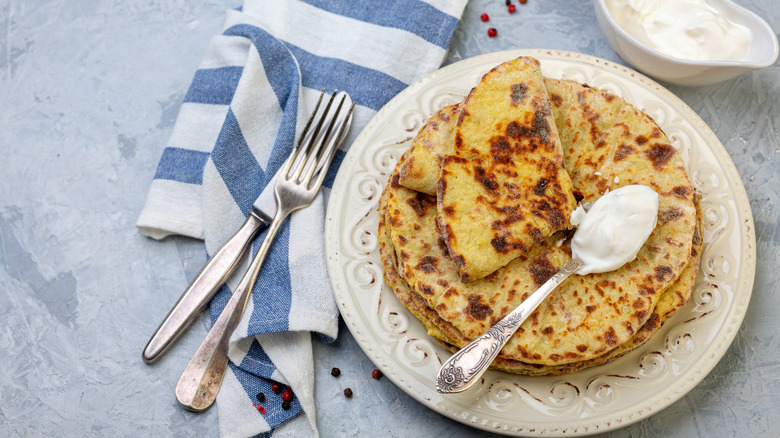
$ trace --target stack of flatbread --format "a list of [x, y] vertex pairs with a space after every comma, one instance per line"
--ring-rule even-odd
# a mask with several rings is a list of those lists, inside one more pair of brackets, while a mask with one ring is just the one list
[[608, 191], [629, 184], [647, 185], [659, 194], [660, 202], [657, 225], [635, 260], [612, 272], [570, 277], [553, 292], [520, 327], [492, 363], [493, 368], [528, 375], [559, 374], [609, 362], [647, 341], [673, 313], [688, 301], [698, 269], [701, 250], [695, 194], [682, 159], [653, 119], [617, 96], [572, 81], [543, 78], [538, 60], [524, 56], [499, 65], [486, 74], [461, 103], [441, 109], [422, 127], [390, 177], [379, 203], [379, 240], [385, 280], [402, 303], [443, 347], [455, 352], [477, 338], [516, 307], [571, 259], [570, 239], [573, 233], [569, 217], [579, 203], [591, 203]]

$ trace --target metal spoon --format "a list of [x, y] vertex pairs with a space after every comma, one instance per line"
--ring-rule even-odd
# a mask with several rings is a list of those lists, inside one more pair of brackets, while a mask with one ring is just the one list
[[584, 265], [583, 261], [576, 256], [516, 308], [481, 336], [467, 345], [445, 362], [438, 373], [435, 385], [438, 392], [443, 393], [456, 393], [464, 391], [472, 386], [487, 369], [490, 364], [518, 328], [525, 320], [544, 300], [555, 288]]

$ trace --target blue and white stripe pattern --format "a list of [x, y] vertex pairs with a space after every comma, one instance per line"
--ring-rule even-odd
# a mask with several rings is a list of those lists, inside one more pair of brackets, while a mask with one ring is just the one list
[[[264, 264], [243, 319], [231, 342], [230, 367], [217, 401], [221, 436], [250, 436], [262, 433], [301, 436], [316, 436], [311, 332], [326, 341], [337, 337], [338, 312], [330, 291], [324, 252], [325, 199], [339, 165], [349, 145], [376, 111], [411, 83], [439, 67], [467, 0], [400, 0], [386, 3], [367, 0], [296, 0], [269, 2], [245, 0], [241, 9], [228, 11], [224, 32], [212, 40], [188, 90], [168, 144], [164, 150], [137, 226], [145, 234], [158, 239], [175, 234], [204, 239], [210, 255], [242, 224], [253, 202], [290, 152], [321, 90], [345, 90], [356, 103], [352, 131], [336, 156], [322, 192], [311, 206], [293, 214], [280, 230]], [[248, 257], [210, 304], [212, 322], [219, 315], [249, 262]], [[288, 411], [281, 408], [281, 399], [269, 389], [273, 382], [281, 382], [292, 387], [295, 397]], [[255, 406], [257, 392], [266, 393], [263, 415]], [[253, 253], [258, 248], [262, 234], [253, 244]]]

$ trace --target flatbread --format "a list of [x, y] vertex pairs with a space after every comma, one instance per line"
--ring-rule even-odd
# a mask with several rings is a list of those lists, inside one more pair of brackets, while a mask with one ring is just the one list
[[[676, 282], [663, 293], [651, 315], [642, 327], [628, 340], [600, 356], [587, 360], [554, 366], [529, 363], [500, 356], [492, 363], [491, 368], [524, 375], [558, 375], [610, 362], [647, 342], [676, 311], [688, 302], [698, 270], [701, 251], [701, 238], [695, 240], [690, 261]], [[379, 233], [384, 275], [386, 281], [400, 301], [416, 318], [422, 322], [429, 334], [448, 350], [455, 352], [470, 342], [451, 324], [441, 318], [437, 312], [427, 306], [425, 300], [415, 293], [398, 273], [398, 255], [395, 251], [392, 243], [390, 229], [386, 224], [385, 216], [386, 208], [385, 195], [380, 202], [380, 220]]]
[[399, 183], [411, 189], [434, 196], [436, 195], [440, 166], [444, 156], [453, 153], [455, 134], [460, 113], [460, 104], [453, 104], [445, 107], [435, 113], [418, 132], [410, 146], [411, 152], [400, 169], [399, 176]]
[[[532, 364], [557, 366], [594, 359], [614, 349], [631, 338], [649, 320], [663, 292], [677, 281], [689, 261], [696, 222], [696, 209], [693, 203], [693, 190], [681, 159], [653, 120], [618, 97], [567, 81], [557, 81], [559, 86], [548, 87], [553, 106], [553, 113], [564, 138], [564, 161], [571, 174], [574, 191], [585, 202], [592, 202], [607, 190], [630, 184], [645, 184], [659, 193], [660, 208], [658, 225], [634, 261], [613, 272], [571, 277], [553, 293], [521, 327], [501, 353], [501, 357]], [[425, 304], [469, 340], [475, 339], [519, 304], [571, 258], [565, 233], [559, 233], [540, 242], [523, 255], [483, 279], [464, 284], [436, 225], [437, 212], [436, 199], [401, 186], [397, 177], [390, 180], [387, 191], [387, 221], [390, 225], [391, 240], [397, 254], [399, 275]], [[613, 120], [603, 120], [598, 114], [616, 114]], [[576, 166], [588, 166], [592, 173], [577, 171]]]
[[[690, 261], [676, 282], [663, 292], [656, 307], [647, 322], [629, 339], [615, 348], [593, 359], [554, 366], [534, 364], [498, 356], [491, 365], [492, 368], [518, 374], [531, 375], [557, 375], [607, 363], [620, 357], [648, 341], [675, 312], [689, 301], [699, 266], [702, 244], [698, 226], [694, 235]], [[425, 300], [415, 293], [398, 273], [398, 256], [392, 242], [390, 227], [386, 219], [388, 194], [393, 184], [389, 184], [381, 197], [378, 210], [379, 216], [379, 245], [385, 280], [399, 300], [424, 326], [430, 335], [446, 349], [455, 353], [470, 342], [451, 324], [440, 317], [437, 312], [427, 306]]]
[[455, 133], [453, 153], [443, 158], [437, 187], [438, 219], [441, 233], [463, 281], [468, 282], [485, 277], [524, 253], [557, 231], [570, 228], [570, 215], [576, 204], [570, 179], [565, 169], [560, 141], [538, 61], [528, 57], [521, 57], [499, 65], [484, 75], [481, 81], [468, 95], [462, 105]]

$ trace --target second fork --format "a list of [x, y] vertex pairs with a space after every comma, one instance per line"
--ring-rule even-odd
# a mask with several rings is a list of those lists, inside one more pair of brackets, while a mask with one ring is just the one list
[[226, 306], [182, 374], [176, 388], [176, 398], [186, 409], [201, 412], [211, 406], [220, 388], [227, 366], [230, 337], [240, 322], [256, 279], [271, 244], [286, 217], [296, 210], [310, 205], [319, 190], [335, 151], [349, 128], [354, 104], [347, 93], [341, 92], [332, 95], [317, 126], [295, 148], [283, 167], [275, 186], [276, 201], [278, 209], [256, 254]]

